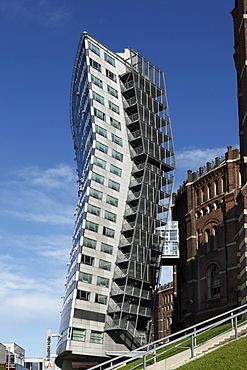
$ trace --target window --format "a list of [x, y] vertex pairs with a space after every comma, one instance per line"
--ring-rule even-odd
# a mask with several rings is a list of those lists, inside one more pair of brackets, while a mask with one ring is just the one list
[[203, 186], [201, 189], [201, 197], [203, 203], [205, 200], [205, 189]]
[[85, 282], [91, 284], [92, 282], [92, 274], [90, 274], [83, 272], [79, 272], [79, 281]]
[[86, 237], [84, 237], [83, 240], [83, 245], [86, 247], [94, 249], [96, 248], [97, 241]]
[[96, 108], [94, 108], [94, 115], [98, 118], [104, 121], [105, 121], [105, 113], [102, 112]]
[[100, 104], [104, 105], [104, 97], [97, 93], [93, 91], [93, 99], [100, 103]]
[[90, 341], [91, 343], [95, 343], [102, 344], [103, 342], [103, 332], [93, 331], [92, 329], [90, 337]]
[[113, 149], [112, 150], [112, 157], [120, 161], [123, 161], [123, 154], [122, 154], [119, 152]]
[[96, 292], [95, 299], [95, 303], [98, 303], [106, 305], [107, 303], [107, 297], [106, 295], [98, 294]]
[[100, 56], [100, 49], [89, 41], [88, 42], [88, 46], [89, 50], [90, 50], [96, 54], [96, 55]]
[[110, 64], [115, 67], [115, 59], [111, 57], [111, 56], [106, 53], [104, 53], [104, 57], [105, 61], [106, 61]]
[[210, 250], [210, 233], [209, 229], [206, 229], [205, 232], [205, 240], [206, 252], [209, 252]]
[[108, 93], [117, 98], [118, 98], [118, 91], [110, 86], [111, 85], [107, 85], [107, 89]]
[[103, 193], [102, 192], [92, 188], [90, 188], [90, 193], [89, 195], [97, 199], [102, 200]]
[[108, 182], [108, 187], [114, 190], [119, 192], [120, 190], [120, 184], [114, 181], [109, 179]]
[[210, 265], [207, 271], [207, 282], [208, 298], [216, 298], [220, 296], [220, 281], [219, 270], [217, 266], [218, 265], [213, 264], [211, 265]]
[[214, 194], [215, 196], [219, 194], [218, 184], [218, 180], [215, 180], [214, 183]]
[[107, 69], [106, 70], [106, 76], [113, 81], [116, 82], [117, 80], [116, 74], [115, 74]]
[[217, 226], [214, 226], [212, 229], [212, 249], [214, 249], [214, 250], [218, 248], [218, 230]]
[[108, 195], [106, 197], [106, 203], [110, 204], [116, 207], [118, 207], [118, 199], [112, 196]]
[[112, 142], [113, 142], [121, 146], [122, 146], [122, 138], [121, 138], [114, 134], [112, 134]]
[[110, 118], [110, 124], [114, 127], [121, 131], [121, 123], [115, 119], [111, 117]]
[[111, 164], [110, 167], [110, 172], [120, 177], [121, 177], [122, 173], [122, 169], [116, 166]]
[[207, 196], [209, 200], [212, 196], [211, 187], [211, 185], [210, 182], [207, 186], [208, 193]]
[[82, 254], [82, 263], [86, 264], [87, 265], [93, 266], [94, 264], [94, 257], [93, 257], [86, 255]]
[[119, 106], [118, 106], [110, 101], [108, 101], [108, 103], [109, 109], [110, 109], [115, 112], [115, 113], [120, 114], [120, 111]]
[[105, 261], [100, 259], [99, 262], [99, 268], [110, 271], [111, 269], [111, 262]]
[[100, 286], [108, 288], [109, 286], [109, 279], [102, 277], [98, 276], [97, 279], [97, 285]]
[[100, 213], [101, 209], [100, 208], [90, 204], [89, 203], [87, 209], [88, 213], [89, 213], [93, 214], [97, 216], [100, 216]]
[[72, 340], [82, 341], [83, 342], [85, 341], [86, 331], [85, 329], [79, 329], [73, 328], [72, 335]]
[[94, 164], [104, 169], [106, 168], [106, 161], [103, 160], [97, 157], [94, 157]]
[[97, 149], [106, 154], [107, 154], [108, 150], [108, 146], [101, 143], [97, 141], [96, 142], [96, 149]]
[[100, 72], [101, 72], [101, 65], [92, 59], [90, 57], [90, 66], [91, 66], [96, 70]]
[[107, 227], [103, 227], [103, 235], [113, 238], [114, 238], [115, 232], [116, 231], [112, 229]]
[[94, 172], [92, 172], [92, 180], [93, 180], [101, 184], [104, 184], [104, 176], [102, 176]]
[[101, 80], [95, 76], [93, 75], [91, 75], [91, 79], [92, 83], [99, 87], [103, 89], [103, 84], [102, 80]]
[[116, 222], [116, 214], [113, 213], [106, 210], [105, 211], [105, 219], [109, 220], [113, 222]]
[[86, 223], [85, 228], [89, 230], [94, 232], [98, 232], [98, 229], [99, 225], [95, 223], [90, 221], [86, 221]]
[[102, 136], [106, 138], [107, 138], [107, 130], [98, 125], [95, 125], [96, 130], [96, 134], [97, 133]]
[[82, 300], [89, 301], [90, 299], [90, 292], [79, 290], [77, 292], [77, 297], [75, 298]]
[[225, 192], [226, 190], [226, 179], [224, 175], [221, 179], [222, 192]]
[[102, 242], [101, 245], [101, 251], [105, 253], [112, 254], [113, 250], [113, 246], [110, 245]]

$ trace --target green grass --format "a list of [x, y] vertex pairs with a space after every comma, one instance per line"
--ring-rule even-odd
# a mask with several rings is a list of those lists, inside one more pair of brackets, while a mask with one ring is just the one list
[[[176, 348], [173, 343], [169, 345], [164, 348], [157, 351], [157, 354], [161, 354], [156, 358], [157, 363], [158, 362], [175, 355], [185, 350], [189, 347], [191, 343], [190, 339], [185, 339], [176, 343]], [[231, 329], [231, 325], [232, 324], [229, 323], [216, 327], [208, 331], [197, 336], [197, 345], [204, 343], [209, 340]], [[142, 358], [137, 360], [133, 361], [126, 365], [118, 369], [121, 370], [127, 370], [132, 369], [135, 365], [137, 370], [143, 369], [143, 362]], [[153, 364], [152, 354], [151, 356], [147, 356], [147, 360], [150, 359], [147, 366]], [[209, 369], [212, 370], [212, 367]], [[247, 369], [247, 364], [246, 367]]]
[[191, 361], [187, 364], [180, 367], [179, 366], [179, 370], [215, 370], [227, 370], [231, 369], [238, 370], [243, 370], [247, 368], [247, 337], [243, 337], [243, 338], [236, 340], [221, 347], [215, 350], [210, 353], [206, 354], [200, 358]]

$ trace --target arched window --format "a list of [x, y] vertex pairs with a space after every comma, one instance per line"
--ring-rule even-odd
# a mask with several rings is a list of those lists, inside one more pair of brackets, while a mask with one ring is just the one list
[[201, 189], [201, 197], [203, 203], [205, 200], [205, 190], [204, 185]]
[[212, 249], [217, 249], [218, 247], [218, 230], [217, 226], [214, 226], [212, 229]]
[[222, 188], [222, 192], [226, 192], [226, 180], [224, 175], [221, 180]]
[[195, 196], [196, 200], [195, 198], [196, 205], [199, 205], [200, 204], [199, 195], [199, 190], [197, 189], [195, 193]]
[[209, 183], [207, 186], [207, 194], [208, 192], [207, 196], [209, 200], [212, 196], [211, 188], [211, 184]]
[[205, 242], [206, 252], [209, 252], [210, 250], [210, 233], [209, 229], [206, 229], [205, 232], [204, 236], [205, 238]]
[[214, 194], [215, 196], [219, 194], [218, 184], [218, 180], [215, 180], [214, 183]]
[[220, 279], [218, 266], [214, 264], [213, 264], [211, 265], [210, 265], [207, 271], [207, 293], [208, 299], [212, 298], [216, 298], [220, 296]]

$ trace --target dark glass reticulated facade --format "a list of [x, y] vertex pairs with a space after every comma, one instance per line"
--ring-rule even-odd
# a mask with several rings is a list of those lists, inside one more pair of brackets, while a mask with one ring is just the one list
[[164, 237], [161, 231], [166, 223], [173, 181], [172, 171], [174, 167], [174, 150], [165, 88], [164, 73], [131, 49], [127, 49], [122, 53], [114, 53], [86, 33], [82, 33], [74, 66], [71, 89], [71, 129], [77, 166], [79, 190], [73, 239], [65, 285], [64, 303], [62, 309], [60, 331], [61, 337], [58, 342], [56, 363], [65, 370], [80, 363], [89, 366], [102, 361], [108, 357], [110, 352], [126, 350], [138, 347], [148, 341], [152, 314], [153, 302], [152, 298], [159, 271]]

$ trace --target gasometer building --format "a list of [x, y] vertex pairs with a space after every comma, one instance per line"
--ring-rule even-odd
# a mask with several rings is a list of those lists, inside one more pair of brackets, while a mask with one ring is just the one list
[[60, 336], [57, 347], [57, 365], [64, 369], [89, 367], [121, 352], [141, 346], [149, 340], [153, 305], [152, 297], [158, 276], [164, 239], [162, 231], [166, 223], [173, 181], [172, 171], [175, 163], [172, 135], [165, 86], [164, 73], [132, 49], [125, 49], [123, 53], [114, 53], [85, 32], [81, 36], [76, 56], [71, 87], [71, 127], [78, 173], [78, 200], [73, 240], [65, 286], [65, 292], [61, 315]]

